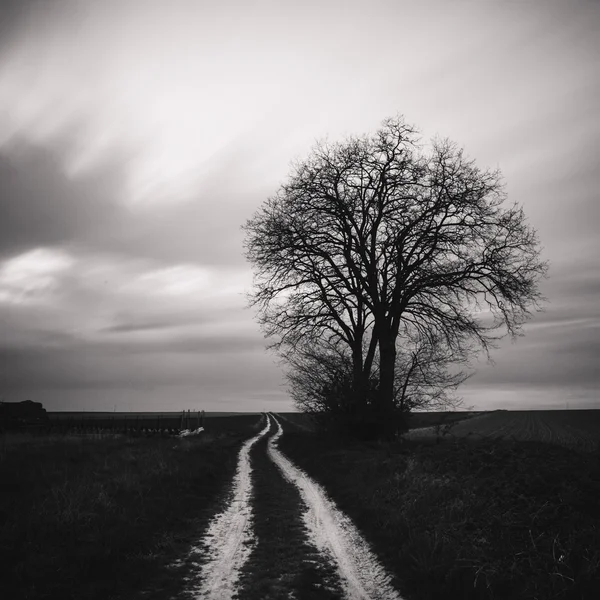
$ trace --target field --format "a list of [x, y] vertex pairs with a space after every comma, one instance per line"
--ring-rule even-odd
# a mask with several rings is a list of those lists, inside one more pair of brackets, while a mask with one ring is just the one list
[[[450, 425], [447, 433], [448, 437], [479, 439], [483, 438], [546, 442], [576, 449], [591, 451], [597, 449], [600, 442], [600, 410], [555, 410], [551, 411], [497, 411], [482, 413]], [[434, 439], [439, 433], [435, 427], [424, 426], [420, 429], [412, 430], [405, 436], [409, 439], [416, 440]]]
[[[463, 422], [465, 437], [445, 437], [435, 444], [435, 429], [424, 437], [407, 435], [399, 442], [344, 443], [334, 438], [308, 434], [293, 426], [279, 444], [284, 453], [326, 489], [332, 499], [355, 523], [393, 577], [403, 597], [409, 600], [436, 600], [440, 598], [460, 598], [466, 600], [547, 600], [592, 600], [600, 596], [600, 454], [531, 439], [538, 437], [565, 443], [565, 430], [570, 432], [570, 440], [593, 439], [600, 429], [591, 425], [595, 414], [555, 415], [555, 420], [525, 413], [489, 413]], [[465, 435], [478, 419], [489, 426], [488, 432], [508, 431], [509, 422], [524, 440]]]
[[411, 413], [409, 420], [409, 428], [412, 429], [427, 427], [432, 427], [438, 425], [442, 425], [470, 419], [476, 415], [486, 414], [480, 411], [447, 411], [443, 412], [417, 412]]
[[[409, 421], [409, 429], [431, 427], [440, 424], [450, 423], [467, 419], [485, 413], [476, 411], [448, 411], [444, 412], [415, 412], [410, 414]], [[277, 413], [283, 418], [289, 422], [302, 428], [312, 430], [314, 429], [314, 425], [309, 414], [294, 412], [287, 412], [285, 413]]]
[[187, 438], [105, 434], [6, 432], [0, 436], [0, 559], [3, 573], [0, 589], [3, 598], [36, 600], [59, 598], [63, 600], [139, 598], [148, 585], [159, 598], [180, 593], [190, 566], [184, 563], [174, 566], [203, 531], [223, 500], [223, 494], [235, 471], [239, 449], [244, 439], [256, 433], [264, 418], [255, 414], [247, 415], [207, 417], [207, 432]]
[[[418, 412], [410, 414], [410, 430], [402, 437], [409, 440], [427, 442], [447, 437], [451, 439], [506, 439], [520, 441], [536, 441], [562, 445], [562, 446], [585, 451], [595, 451], [600, 445], [600, 410], [507, 411], [501, 410], [485, 412], [480, 411], [460, 412]], [[314, 426], [309, 416], [301, 413], [281, 413], [282, 418], [302, 430], [314, 430]]]
[[180, 411], [178, 412], [48, 412], [49, 426], [43, 429], [55, 432], [87, 432], [94, 433], [100, 431], [106, 432], [133, 433], [158, 433], [173, 434], [184, 429], [195, 429], [201, 426], [208, 432], [237, 431], [244, 428], [248, 423], [255, 421], [259, 413], [235, 413], [192, 411]]
[[[498, 410], [486, 412], [475, 411], [465, 412], [417, 412], [410, 415], [410, 429], [403, 437], [409, 440], [428, 442], [447, 437], [451, 439], [465, 438], [470, 439], [503, 439], [546, 442], [586, 451], [595, 451], [600, 443], [600, 410], [507, 411]], [[281, 413], [282, 418], [302, 430], [314, 431], [314, 426], [309, 416], [301, 413]]]
[[[316, 527], [316, 538], [307, 535], [306, 505], [315, 495], [301, 496], [298, 476], [287, 476], [273, 458], [275, 447], [321, 486], [367, 541], [403, 600], [469, 599], [474, 600], [526, 599], [589, 600], [600, 596], [600, 452], [596, 452], [600, 431], [600, 411], [495, 411], [484, 413], [416, 413], [407, 434], [391, 442], [353, 442], [315, 433], [309, 417], [294, 412], [278, 415], [205, 413], [203, 433], [184, 439], [171, 432], [156, 436], [157, 413], [78, 413], [51, 415], [51, 431], [5, 432], [0, 438], [0, 559], [3, 565], [2, 592], [10, 599], [115, 600], [160, 600], [205, 597], [189, 584], [211, 580], [201, 568], [212, 563], [211, 552], [222, 546], [225, 565], [232, 563], [228, 548], [234, 548], [226, 528], [217, 536], [209, 530], [216, 517], [230, 510], [232, 532], [244, 521], [248, 528], [248, 560], [241, 569], [236, 591], [240, 598], [271, 600], [290, 597], [335, 600], [352, 596], [330, 557], [318, 544], [328, 527]], [[252, 468], [247, 497], [235, 492], [242, 447], [254, 442], [244, 460]], [[184, 425], [195, 427], [202, 415], [175, 413], [161, 413], [160, 424], [175, 422], [175, 433]], [[249, 509], [254, 520], [245, 521]]]

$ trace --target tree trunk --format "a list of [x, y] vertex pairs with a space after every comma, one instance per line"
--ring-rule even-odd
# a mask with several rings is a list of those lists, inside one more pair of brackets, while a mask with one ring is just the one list
[[366, 389], [364, 380], [363, 367], [362, 344], [353, 347], [353, 381], [352, 385], [353, 389], [353, 412], [357, 413], [361, 411], [365, 402], [365, 391]]
[[394, 387], [395, 379], [396, 347], [393, 339], [391, 335], [380, 336], [379, 346], [380, 348], [380, 377], [376, 411], [381, 427], [381, 433], [383, 437], [390, 437], [394, 431]]

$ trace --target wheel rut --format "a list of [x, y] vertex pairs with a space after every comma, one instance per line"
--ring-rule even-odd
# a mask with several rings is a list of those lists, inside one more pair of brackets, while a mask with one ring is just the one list
[[283, 433], [280, 422], [271, 415], [276, 425], [276, 433], [269, 438], [268, 452], [271, 458], [279, 468], [286, 479], [296, 486], [307, 508], [303, 515], [309, 534], [309, 539], [336, 567], [345, 598], [349, 600], [403, 600], [391, 584], [391, 579], [349, 517], [340, 511], [321, 486], [295, 465], [277, 448], [277, 441]]
[[257, 541], [249, 558], [243, 567], [237, 598], [245, 600], [287, 600], [291, 598], [298, 600], [336, 600], [344, 597], [335, 566], [311, 541], [303, 516], [307, 509], [296, 486], [284, 477], [268, 453], [269, 441], [277, 428], [273, 418], [270, 432], [253, 446], [250, 455], [253, 478], [252, 520]]
[[241, 568], [247, 560], [251, 552], [254, 537], [251, 519], [251, 500], [252, 490], [251, 469], [249, 454], [252, 447], [267, 434], [271, 426], [269, 418], [260, 433], [244, 443], [239, 453], [237, 469], [233, 480], [228, 503], [224, 511], [216, 515], [211, 522], [207, 531], [197, 545], [193, 547], [188, 558], [192, 561], [196, 558], [197, 575], [190, 580], [186, 596], [204, 600], [226, 600], [233, 597], [236, 590]]
[[242, 446], [227, 508], [214, 517], [205, 535], [192, 550], [188, 560], [196, 556], [197, 575], [192, 580], [185, 597], [207, 600], [340, 600], [403, 600], [391, 584], [390, 578], [350, 519], [340, 511], [328, 497], [324, 489], [290, 461], [277, 447], [277, 442], [283, 433], [281, 423], [269, 413], [262, 431]]

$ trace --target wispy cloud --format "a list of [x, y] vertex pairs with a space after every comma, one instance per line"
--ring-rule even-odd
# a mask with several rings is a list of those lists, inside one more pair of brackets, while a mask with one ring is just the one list
[[392, 0], [288, 3], [264, 0], [250, 4], [147, 0], [51, 1], [4, 0], [0, 8], [0, 347], [5, 367], [0, 386], [20, 398], [32, 392], [53, 407], [134, 404], [158, 408], [174, 400], [240, 409], [261, 406], [261, 398], [288, 408], [279, 368], [263, 350], [265, 342], [243, 297], [252, 277], [243, 255], [241, 226], [285, 178], [291, 159], [305, 156], [316, 139], [372, 131], [384, 117], [400, 112], [423, 129], [424, 139], [437, 134], [456, 140], [482, 166], [500, 166], [505, 176], [509, 200], [518, 201], [539, 233], [551, 271], [541, 290], [551, 302], [525, 329], [526, 336], [493, 352], [495, 367], [482, 364], [464, 391], [483, 405], [543, 405], [545, 398], [569, 395], [582, 405], [597, 396], [600, 253], [597, 155], [600, 117], [596, 99], [600, 92], [599, 6], [591, 2], [444, 2], [400, 3]]

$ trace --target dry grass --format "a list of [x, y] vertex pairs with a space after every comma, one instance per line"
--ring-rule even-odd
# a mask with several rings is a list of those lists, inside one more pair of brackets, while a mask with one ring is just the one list
[[178, 570], [168, 566], [183, 556], [205, 528], [216, 510], [235, 471], [238, 450], [243, 439], [254, 433], [254, 425], [243, 434], [215, 434], [186, 438], [134, 438], [123, 436], [45, 436], [4, 435], [0, 444], [0, 560], [3, 566], [2, 592], [7, 599], [83, 599], [135, 598], [143, 590], [153, 590], [146, 597], [164, 598], [181, 591], [186, 568], [185, 562]]
[[291, 432], [283, 436], [280, 446], [292, 459], [325, 487], [339, 506], [353, 518], [380, 557], [401, 583], [401, 590], [410, 600], [432, 600], [445, 597], [467, 599], [590, 599], [600, 597], [600, 457], [544, 443], [489, 440], [420, 445], [411, 443], [342, 445], [338, 442]]

